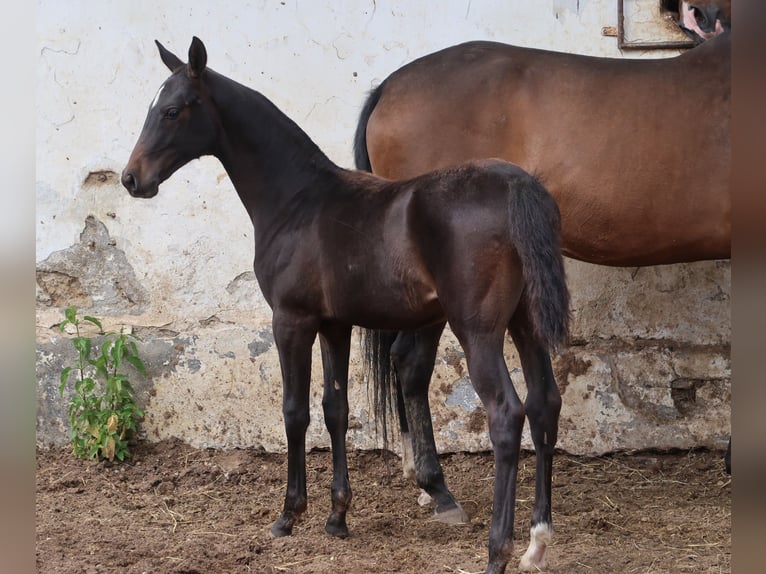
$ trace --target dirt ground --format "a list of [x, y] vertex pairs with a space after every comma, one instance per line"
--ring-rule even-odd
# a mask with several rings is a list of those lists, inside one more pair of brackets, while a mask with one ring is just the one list
[[[268, 530], [282, 506], [286, 473], [286, 456], [247, 450], [222, 451], [194, 449], [178, 441], [137, 445], [130, 463], [114, 464], [76, 460], [64, 449], [37, 452], [37, 571], [41, 574], [147, 573], [156, 574], [281, 573], [306, 574], [379, 573], [482, 573], [485, 565], [494, 469], [491, 454], [453, 454], [441, 458], [449, 485], [472, 519], [467, 526], [449, 526], [430, 520], [432, 509], [417, 505], [418, 488], [402, 478], [398, 457], [377, 452], [350, 452], [349, 461], [354, 500], [348, 519], [351, 536], [344, 540], [331, 538], [322, 529], [330, 507], [331, 453], [311, 452], [308, 457], [309, 510], [290, 538], [273, 539]], [[549, 573], [722, 573], [731, 571], [731, 481], [723, 471], [722, 452], [693, 451], [680, 453], [647, 453], [588, 458], [559, 455], [554, 462], [554, 542], [549, 555]], [[520, 466], [515, 534], [517, 555], [507, 572], [516, 572], [516, 565], [529, 540], [529, 522], [534, 490], [534, 458], [525, 453]]]

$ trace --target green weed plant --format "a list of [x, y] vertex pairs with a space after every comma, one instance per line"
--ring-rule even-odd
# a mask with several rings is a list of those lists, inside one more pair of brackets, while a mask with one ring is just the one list
[[[78, 317], [76, 308], [72, 306], [65, 309], [65, 319], [59, 326], [62, 333], [69, 324], [75, 328], [75, 337], [71, 340], [78, 355], [77, 365], [65, 367], [61, 373], [59, 390], [62, 396], [69, 383], [75, 388], [68, 407], [68, 417], [71, 431], [70, 437], [74, 455], [79, 458], [122, 461], [130, 456], [129, 439], [136, 430], [138, 421], [145, 415], [135, 403], [133, 387], [123, 371], [125, 363], [132, 365], [142, 376], [146, 376], [145, 366], [139, 357], [136, 342], [141, 340], [134, 334], [112, 332], [104, 333], [101, 321], [91, 316]], [[80, 326], [85, 322], [95, 325], [104, 339], [102, 343], [81, 334]]]

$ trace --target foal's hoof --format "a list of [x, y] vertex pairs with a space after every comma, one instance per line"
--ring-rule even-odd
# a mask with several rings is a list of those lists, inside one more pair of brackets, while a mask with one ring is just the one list
[[349, 536], [349, 532], [346, 524], [336, 524], [332, 523], [328, 520], [325, 526], [325, 531], [332, 536], [344, 539]]
[[528, 549], [522, 557], [519, 566], [519, 570], [523, 572], [542, 572], [547, 566], [546, 551], [552, 540], [553, 530], [549, 524], [543, 523], [539, 523], [531, 528], [530, 533], [530, 543]]
[[270, 530], [271, 535], [276, 538], [281, 537], [292, 535], [293, 521], [287, 519], [283, 516], [280, 517], [272, 526]]
[[444, 523], [454, 525], [467, 524], [469, 521], [469, 517], [459, 504], [441, 511], [437, 508], [434, 513], [434, 519]]

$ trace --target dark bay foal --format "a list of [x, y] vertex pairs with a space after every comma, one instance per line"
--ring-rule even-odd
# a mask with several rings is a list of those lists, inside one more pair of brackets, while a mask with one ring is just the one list
[[[347, 384], [351, 330], [354, 325], [377, 329], [406, 331], [423, 340], [430, 353], [435, 354], [439, 335], [448, 321], [464, 349], [472, 383], [485, 406], [497, 464], [487, 572], [502, 573], [511, 555], [518, 456], [525, 409], [513, 387], [503, 355], [504, 336], [508, 330], [520, 351], [530, 396], [534, 397], [534, 432], [541, 434], [551, 455], [555, 444], [560, 403], [547, 352], [567, 339], [568, 297], [560, 248], [560, 224], [557, 203], [533, 177], [512, 164], [499, 161], [474, 162], [405, 181], [388, 181], [364, 172], [344, 170], [332, 163], [296, 124], [261, 94], [207, 68], [207, 53], [200, 39], [192, 39], [187, 64], [158, 44], [162, 60], [172, 72], [151, 105], [142, 131], [121, 178], [133, 197], [151, 198], [157, 194], [159, 184], [192, 159], [211, 154], [220, 159], [253, 223], [255, 242], [254, 268], [259, 285], [273, 312], [273, 332], [280, 359], [283, 383], [283, 409], [288, 449], [287, 489], [282, 513], [271, 529], [275, 536], [288, 535], [306, 508], [305, 435], [309, 419], [309, 393], [312, 344], [319, 337], [324, 370], [323, 411], [333, 451], [332, 510], [325, 527], [331, 535], [347, 536], [346, 513], [352, 497], [348, 476], [345, 441], [348, 422]], [[548, 467], [536, 540], [527, 561], [542, 567], [546, 539], [550, 534], [550, 471]], [[444, 509], [459, 508], [440, 478], [424, 477], [424, 483], [435, 484], [447, 494], [438, 501]]]

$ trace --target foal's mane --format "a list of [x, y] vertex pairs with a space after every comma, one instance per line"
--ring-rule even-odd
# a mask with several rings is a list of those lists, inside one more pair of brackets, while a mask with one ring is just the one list
[[264, 146], [273, 149], [278, 148], [283, 155], [281, 159], [287, 161], [296, 160], [309, 162], [313, 168], [329, 168], [332, 172], [339, 169], [300, 126], [288, 116], [263, 94], [207, 67], [205, 72], [213, 101], [222, 117], [235, 124], [239, 135], [260, 149]]

